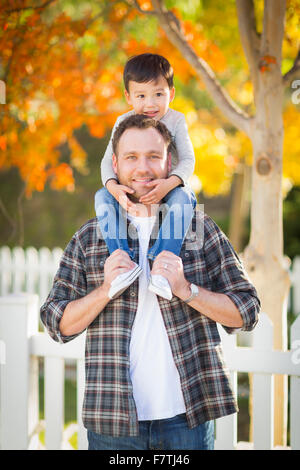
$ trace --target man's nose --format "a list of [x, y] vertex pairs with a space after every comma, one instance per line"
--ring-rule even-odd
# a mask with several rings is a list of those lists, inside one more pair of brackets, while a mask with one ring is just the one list
[[147, 174], [149, 171], [150, 167], [149, 163], [149, 159], [145, 156], [146, 157], [139, 158], [138, 162], [137, 163], [136, 169], [137, 173], [142, 174]]

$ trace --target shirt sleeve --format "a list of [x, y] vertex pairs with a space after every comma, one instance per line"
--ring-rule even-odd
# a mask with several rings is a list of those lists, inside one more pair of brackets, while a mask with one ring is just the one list
[[255, 288], [251, 282], [243, 266], [242, 262], [234, 250], [231, 244], [226, 236], [214, 222], [210, 218], [210, 226], [205, 238], [205, 255], [208, 273], [212, 283], [212, 291], [225, 294], [231, 299], [238, 309], [243, 320], [243, 324], [242, 328], [231, 328], [223, 325], [223, 328], [229, 333], [234, 333], [240, 330], [245, 331], [251, 331], [257, 325], [260, 308], [260, 302]]
[[174, 143], [176, 147], [178, 161], [176, 166], [171, 170], [170, 175], [174, 175], [179, 176], [182, 180], [185, 185], [188, 180], [192, 175], [194, 171], [195, 163], [195, 158], [193, 146], [190, 138], [188, 133], [188, 129], [186, 121], [184, 115], [181, 115], [177, 122], [176, 127], [174, 133]]
[[77, 337], [80, 333], [72, 336], [65, 336], [60, 333], [59, 324], [65, 309], [69, 302], [73, 301], [85, 296], [87, 292], [86, 274], [85, 270], [84, 255], [79, 241], [76, 234], [75, 234], [64, 251], [59, 268], [55, 276], [53, 286], [45, 302], [40, 309], [40, 314], [41, 320], [52, 339], [61, 343], [65, 343]]

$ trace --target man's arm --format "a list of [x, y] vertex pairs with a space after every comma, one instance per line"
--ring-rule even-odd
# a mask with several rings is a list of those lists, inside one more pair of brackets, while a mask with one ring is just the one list
[[108, 289], [104, 282], [101, 286], [80, 299], [69, 302], [65, 309], [59, 324], [60, 333], [64, 336], [68, 336], [77, 335], [87, 328], [105, 307], [110, 300], [108, 296]]
[[[199, 290], [199, 294], [188, 304], [196, 310], [214, 321], [230, 328], [241, 328], [243, 325], [243, 320], [239, 310], [227, 295], [220, 293], [212, 292], [204, 288], [197, 286]], [[170, 252], [163, 251], [156, 259], [153, 265], [152, 274], [159, 274], [167, 278], [171, 286], [173, 294], [182, 300], [188, 299], [191, 295], [190, 284], [185, 277], [181, 258]]]
[[[101, 313], [110, 300], [108, 294], [112, 280], [120, 273], [127, 271], [133, 267], [133, 263], [127, 253], [121, 250], [117, 250], [106, 259], [104, 266], [104, 282], [90, 293], [86, 273], [86, 264], [85, 253], [77, 233], [75, 234], [65, 250], [62, 257], [59, 268], [54, 280], [53, 286], [45, 302], [41, 308], [41, 319], [49, 334], [55, 341], [62, 342], [67, 342], [73, 339], [88, 327], [93, 320]], [[86, 225], [84, 230], [88, 238], [88, 231], [95, 229], [90, 225]]]
[[[199, 294], [188, 305], [220, 324], [230, 333], [237, 329], [241, 328], [245, 331], [251, 331], [257, 323], [260, 304], [255, 288], [251, 283], [245, 271], [239, 258], [227, 238], [215, 223], [209, 217], [205, 216], [204, 229], [204, 244], [202, 248], [204, 256], [206, 272], [211, 282], [211, 290], [206, 289], [199, 286]], [[173, 293], [182, 300], [188, 299], [191, 293], [190, 284], [185, 277], [181, 258], [168, 251], [164, 251], [157, 256], [153, 264], [152, 274], [160, 274], [168, 279]], [[166, 263], [168, 267], [165, 269]]]
[[127, 253], [119, 249], [113, 252], [106, 260], [104, 266], [104, 281], [102, 285], [83, 297], [68, 303], [65, 309], [59, 325], [60, 333], [65, 336], [76, 335], [85, 330], [106, 306], [110, 300], [108, 295], [111, 283], [116, 276], [133, 268], [134, 264]]
[[[187, 304], [214, 321], [230, 328], [242, 328], [243, 324], [243, 320], [240, 312], [234, 303], [227, 295], [219, 293], [212, 292], [199, 286], [198, 287], [200, 293]], [[184, 281], [177, 291], [172, 293], [182, 300], [186, 300], [191, 295], [190, 284], [185, 278]]]

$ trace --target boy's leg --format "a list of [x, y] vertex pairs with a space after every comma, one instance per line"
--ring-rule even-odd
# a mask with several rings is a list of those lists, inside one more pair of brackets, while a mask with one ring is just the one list
[[194, 214], [194, 210], [197, 202], [195, 195], [189, 187], [178, 187], [169, 192], [165, 198], [165, 207], [167, 211], [159, 231], [157, 240], [148, 252], [148, 258], [154, 260], [157, 255], [164, 250], [170, 251], [179, 256], [184, 239], [186, 235]]
[[[127, 237], [127, 223], [125, 218], [118, 203], [112, 195], [104, 188], [95, 193], [95, 209], [101, 233], [111, 255], [117, 249], [123, 249], [130, 257], [134, 261], [134, 252], [129, 247]], [[134, 267], [127, 272], [120, 274], [113, 280], [108, 294], [111, 299], [113, 299], [119, 296], [135, 281], [142, 271], [142, 269], [134, 262]]]
[[[196, 204], [196, 198], [193, 192], [187, 187], [173, 189], [165, 198], [167, 212], [164, 218], [158, 234], [158, 238], [152, 247], [148, 250], [148, 258], [153, 260], [160, 253], [164, 250], [170, 251], [179, 256], [183, 242], [193, 217], [194, 211]], [[167, 279], [160, 275], [150, 275], [149, 290], [162, 297], [171, 300], [173, 295], [171, 288]]]
[[127, 252], [129, 256], [133, 259], [133, 253], [128, 246], [127, 233], [127, 226], [126, 219], [122, 216], [118, 202], [116, 200], [109, 192], [106, 188], [101, 188], [95, 195], [95, 209], [101, 233], [111, 255], [116, 249], [121, 249]]

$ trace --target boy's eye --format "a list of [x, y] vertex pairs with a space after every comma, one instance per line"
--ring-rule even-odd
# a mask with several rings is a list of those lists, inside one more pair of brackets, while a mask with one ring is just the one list
[[143, 99], [144, 97], [144, 95], [142, 94], [138, 95], [137, 98], [139, 98]]

